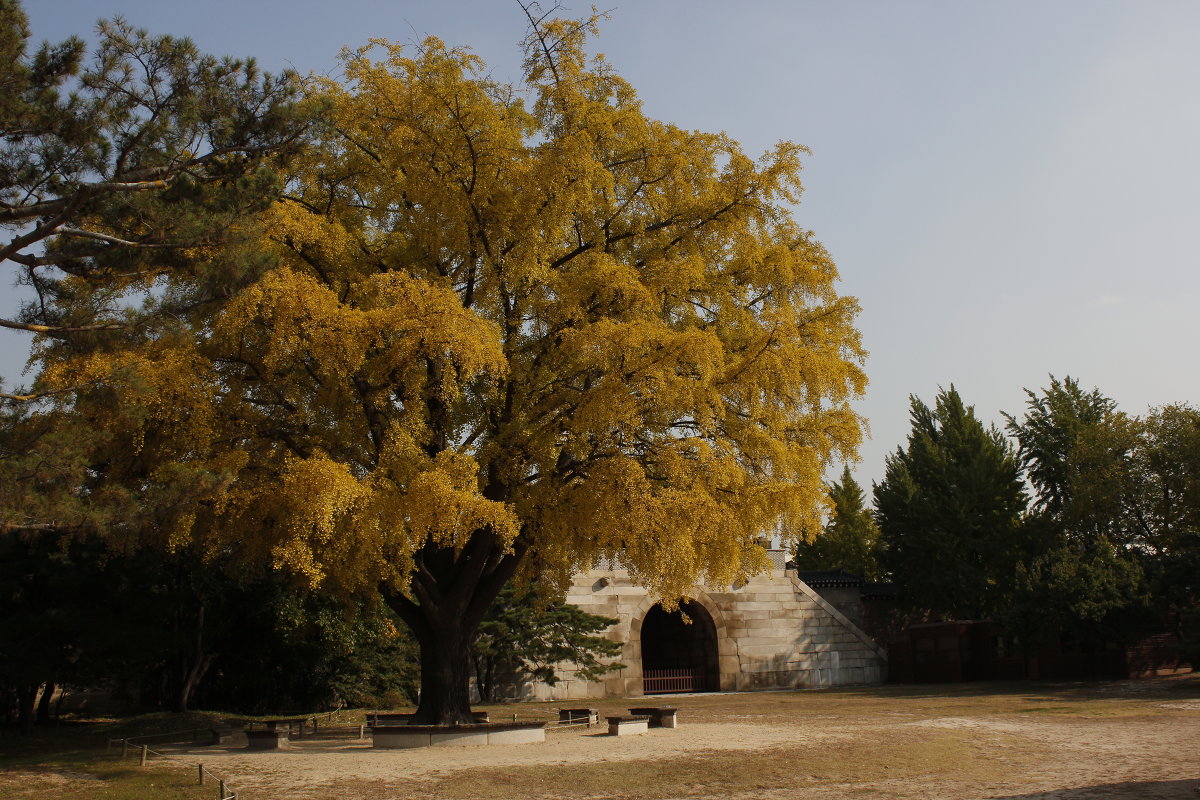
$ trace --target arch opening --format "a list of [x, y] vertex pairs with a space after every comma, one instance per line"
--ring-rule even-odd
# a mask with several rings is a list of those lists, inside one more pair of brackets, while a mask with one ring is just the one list
[[[716, 629], [712, 616], [702, 605], [694, 601], [684, 601], [678, 610], [668, 614], [660, 605], [653, 606], [646, 614], [641, 627], [641, 641], [643, 688], [645, 694], [657, 694], [679, 692], [719, 691], [719, 656]], [[685, 613], [690, 622], [684, 620]]]

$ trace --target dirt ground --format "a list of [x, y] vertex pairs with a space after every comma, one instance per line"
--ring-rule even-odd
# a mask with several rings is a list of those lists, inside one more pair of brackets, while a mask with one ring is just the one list
[[[678, 706], [680, 726], [629, 737], [610, 737], [603, 728], [549, 729], [545, 744], [376, 751], [348, 730], [295, 741], [287, 751], [249, 752], [237, 746], [180, 750], [177, 755], [225, 776], [243, 800], [321, 798], [495, 800], [557, 798], [739, 798], [922, 798], [965, 800], [974, 798], [1179, 800], [1200, 798], [1200, 675], [1165, 679], [1097, 684], [966, 685], [801, 692], [694, 695], [655, 698], [655, 702]], [[493, 707], [493, 718], [557, 719], [557, 704]], [[625, 713], [627, 703], [598, 702], [601, 713]]]

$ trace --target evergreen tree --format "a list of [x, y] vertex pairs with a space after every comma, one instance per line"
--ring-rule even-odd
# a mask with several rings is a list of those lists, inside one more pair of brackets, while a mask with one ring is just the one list
[[1038, 393], [1026, 388], [1027, 405], [1024, 417], [1020, 421], [1005, 413], [1008, 432], [1016, 439], [1019, 449], [1018, 453], [1029, 482], [1035, 490], [1034, 509], [1055, 516], [1063, 515], [1072, 498], [1072, 486], [1078, 485], [1076, 466], [1071, 457], [1085, 431], [1092, 427], [1109, 423], [1115, 413], [1116, 403], [1096, 389], [1086, 393], [1071, 376], [1061, 381], [1050, 375], [1050, 386]]
[[1136, 506], [1135, 467], [1142, 444], [1141, 422], [1118, 412], [1115, 402], [1096, 389], [1084, 391], [1075, 379], [1050, 377], [1050, 386], [1038, 392], [1026, 389], [1027, 407], [1021, 420], [1007, 414], [1009, 432], [1015, 438], [1036, 497], [1025, 527], [1031, 533], [1021, 572], [1004, 623], [1028, 648], [1063, 634], [1087, 647], [1129, 639], [1146, 623], [1147, 586], [1145, 575], [1147, 549], [1141, 523], [1149, 518]]
[[795, 560], [797, 568], [801, 570], [843, 569], [870, 581], [877, 581], [883, 577], [878, 558], [879, 530], [872, 513], [865, 505], [865, 494], [846, 465], [839, 481], [828, 486], [833, 511], [821, 534], [811, 541], [802, 541], [797, 546]]
[[903, 588], [909, 606], [951, 618], [985, 618], [999, 609], [1014, 574], [1021, 550], [1019, 521], [1025, 505], [1020, 466], [1010, 445], [995, 427], [985, 428], [953, 387], [939, 392], [932, 410], [915, 396], [911, 398], [912, 429], [906, 446], [887, 458], [884, 480], [873, 488], [879, 528], [883, 565]]
[[[100, 23], [97, 52], [85, 68], [85, 45], [77, 36], [28, 54], [29, 23], [17, 0], [0, 0], [0, 227], [15, 235], [0, 247], [0, 267], [13, 268], [36, 295], [16, 319], [0, 319], [0, 327], [30, 332], [91, 349], [102, 349], [114, 340], [135, 341], [231, 291], [266, 265], [249, 249], [236, 259], [230, 246], [253, 232], [245, 222], [278, 195], [278, 158], [298, 143], [307, 126], [308, 112], [297, 103], [299, 86], [293, 75], [272, 76], [261, 72], [252, 61], [203, 56], [188, 39], [151, 35], [120, 20]], [[35, 392], [0, 394], [7, 402], [27, 402], [40, 396]], [[168, 273], [178, 278], [166, 297], [159, 280]]]
[[592, 682], [623, 665], [612, 660], [621, 653], [622, 645], [600, 634], [619, 620], [590, 614], [560, 598], [551, 602], [540, 599], [532, 589], [520, 590], [509, 584], [501, 593], [481, 624], [472, 651], [478, 689], [484, 701], [498, 700], [498, 691], [505, 681], [536, 680], [554, 686], [557, 682], [556, 666], [564, 664], [574, 665], [576, 679]]

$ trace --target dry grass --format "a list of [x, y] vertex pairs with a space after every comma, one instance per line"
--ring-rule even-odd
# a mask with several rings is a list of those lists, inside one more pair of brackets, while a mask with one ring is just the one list
[[[133, 751], [124, 759], [118, 759], [119, 748], [109, 751], [106, 745], [108, 739], [143, 736], [207, 726], [210, 717], [200, 714], [151, 714], [123, 720], [103, 719], [38, 730], [30, 737], [22, 737], [9, 730], [0, 734], [0, 800], [46, 800], [50, 798], [85, 798], [93, 800], [212, 800], [217, 794], [216, 783], [210, 778], [204, 787], [199, 785], [194, 763], [164, 761], [152, 757], [149, 766], [141, 767]], [[162, 749], [160, 745], [150, 744], [153, 749]]]
[[[765, 793], [791, 786], [797, 790], [831, 783], [863, 783], [885, 776], [897, 779], [932, 778], [977, 755], [978, 744], [960, 733], [940, 732], [916, 736], [904, 742], [832, 742], [818, 752], [807, 746], [772, 747], [747, 753], [731, 753], [711, 750], [659, 760], [606, 761], [572, 766], [569, 770], [555, 765], [461, 770], [451, 776], [409, 787], [408, 797], [472, 800], [487, 797], [552, 798], [598, 798], [723, 797], [741, 793]], [[397, 797], [386, 785], [376, 785], [367, 797]]]
[[142, 768], [128, 763], [123, 765], [98, 761], [82, 761], [71, 765], [47, 766], [36, 769], [0, 769], [0, 798], [7, 800], [46, 800], [50, 798], [84, 798], [96, 800], [211, 800], [218, 794], [213, 781], [204, 787], [199, 786], [194, 772], [162, 766]]
[[[1200, 778], [1200, 675], [1150, 681], [1059, 685], [1033, 684], [976, 685], [682, 696], [658, 699], [679, 707], [680, 728], [615, 739], [596, 729], [551, 730], [546, 744], [379, 752], [348, 737], [306, 741], [289, 752], [251, 753], [236, 747], [192, 751], [213, 769], [231, 775], [244, 800], [354, 797], [366, 800], [547, 800], [567, 797], [594, 800], [653, 798], [817, 799], [865, 798], [963, 800], [990, 798], [1060, 800], [1195, 800]], [[116, 795], [97, 794], [94, 770], [60, 765], [58, 789], [37, 796], [128, 798], [189, 797], [157, 790]], [[491, 707], [493, 718], [556, 719], [558, 703]], [[617, 713], [645, 701], [603, 701], [600, 712]], [[33, 797], [14, 793], [0, 770], [0, 797]]]

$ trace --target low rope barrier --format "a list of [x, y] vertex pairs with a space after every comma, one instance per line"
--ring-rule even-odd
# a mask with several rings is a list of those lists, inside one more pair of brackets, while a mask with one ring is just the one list
[[[114, 739], [108, 738], [106, 751], [110, 753], [118, 742], [121, 746], [120, 759], [128, 758], [132, 748], [141, 766], [146, 766], [152, 755], [159, 759], [196, 767], [198, 785], [204, 786], [206, 778], [216, 782], [218, 793], [217, 800], [238, 800], [239, 796], [223, 776], [218, 775], [205, 767], [202, 762], [196, 762], [152, 749], [146, 744], [146, 740], [190, 737], [193, 742], [198, 740], [197, 734], [201, 733], [218, 736], [214, 727], [208, 727]], [[323, 717], [325, 724], [319, 728], [324, 731], [344, 729], [353, 731], [357, 729], [359, 739], [364, 739], [366, 726], [362, 724], [329, 725], [334, 718], [336, 711], [322, 715], [316, 714], [299, 717], [287, 722], [298, 724], [298, 735], [303, 738], [305, 724], [311, 725], [313, 735], [317, 735], [319, 729], [318, 720]], [[249, 728], [262, 721], [232, 718], [229, 721], [246, 724]]]
[[227, 782], [224, 777], [218, 775], [204, 767], [203, 763], [188, 760], [152, 749], [146, 743], [136, 744], [132, 743], [134, 739], [156, 738], [164, 736], [179, 736], [186, 733], [193, 733], [197, 731], [210, 731], [210, 729], [193, 729], [170, 734], [155, 734], [143, 736], [108, 740], [109, 751], [115, 742], [120, 742], [122, 746], [120, 758], [127, 758], [131, 747], [136, 748], [140, 766], [147, 766], [151, 755], [160, 759], [196, 767], [198, 784], [204, 786], [206, 776], [217, 782], [218, 796], [217, 800], [238, 800], [238, 794]]
[[[151, 756], [162, 760], [195, 767], [198, 785], [204, 786], [206, 779], [216, 782], [218, 794], [217, 800], [239, 800], [239, 794], [223, 777], [206, 768], [202, 762], [196, 762], [150, 748], [146, 740], [187, 737], [191, 735], [193, 743], [199, 738], [194, 735], [202, 733], [216, 735], [213, 728], [195, 728], [187, 730], [120, 738], [108, 738], [106, 751], [111, 752], [119, 742], [121, 749], [118, 759], [130, 758], [131, 750], [141, 766], [147, 766]], [[369, 723], [353, 723], [331, 724], [335, 711], [324, 715], [314, 715], [287, 721], [298, 724], [300, 737], [304, 737], [304, 724], [311, 724], [313, 737], [320, 732], [342, 731], [356, 732], [359, 740], [365, 740]], [[547, 720], [546, 729], [550, 731], [583, 726], [589, 727], [599, 724], [588, 718], [578, 720], [564, 721]], [[268, 724], [260, 720], [231, 718], [230, 722], [237, 722], [251, 727], [256, 724]], [[324, 717], [325, 724], [318, 726], [318, 717]], [[512, 721], [517, 723], [517, 714], [513, 713]]]

